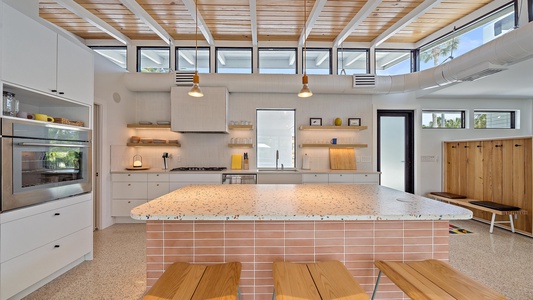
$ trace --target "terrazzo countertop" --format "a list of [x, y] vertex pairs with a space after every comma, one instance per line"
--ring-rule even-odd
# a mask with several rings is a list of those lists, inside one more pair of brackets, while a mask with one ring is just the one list
[[139, 220], [449, 220], [472, 219], [472, 211], [467, 209], [377, 185], [369, 184], [347, 184], [263, 185], [189, 185], [134, 208], [131, 212], [131, 218]]
[[151, 168], [146, 170], [112, 170], [111, 173], [158, 173], [181, 174], [188, 173], [195, 174], [193, 173], [222, 174], [270, 174], [274, 173], [285, 174], [307, 174], [305, 173], [317, 174], [321, 173], [328, 174], [344, 173], [353, 174], [379, 174], [382, 172], [378, 172], [369, 170], [331, 170], [327, 169], [317, 170], [303, 170], [299, 169], [295, 170], [259, 170], [255, 169], [243, 170], [237, 170], [229, 169], [221, 171], [170, 171], [170, 169], [165, 170], [160, 168]]

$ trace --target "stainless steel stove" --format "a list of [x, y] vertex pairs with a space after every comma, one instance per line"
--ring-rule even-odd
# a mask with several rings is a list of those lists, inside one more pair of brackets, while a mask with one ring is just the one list
[[222, 171], [228, 169], [225, 167], [178, 167], [170, 170], [171, 171]]

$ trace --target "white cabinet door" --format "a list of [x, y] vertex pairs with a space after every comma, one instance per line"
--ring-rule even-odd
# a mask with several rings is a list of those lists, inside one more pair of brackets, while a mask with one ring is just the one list
[[169, 177], [169, 181], [174, 182], [186, 182], [191, 183], [212, 184], [221, 184], [222, 180], [222, 175], [220, 174], [211, 174], [199, 173], [191, 174], [193, 173], [189, 174], [170, 174]]
[[56, 90], [56, 72], [57, 34], [15, 9], [4, 3], [2, 20], [3, 24], [2, 29], [3, 38], [2, 61], [2, 79], [7, 82], [32, 88], [48, 93], [52, 93], [52, 90]]
[[147, 200], [150, 201], [156, 198], [166, 194], [169, 193], [169, 182], [148, 182], [148, 196]]
[[260, 184], [301, 184], [302, 182], [302, 176], [303, 175], [299, 174], [282, 173], [284, 174], [277, 173], [271, 173], [267, 174], [263, 173], [258, 173], [257, 178], [257, 183]]
[[168, 181], [169, 179], [169, 174], [165, 173], [149, 173], [148, 176], [148, 182], [152, 181], [153, 182], [159, 182]]
[[86, 49], [69, 41], [62, 36], [58, 36], [58, 49], [57, 55], [58, 59], [57, 66], [57, 88], [58, 94], [64, 97], [89, 104], [93, 104], [94, 82], [93, 59], [93, 54]]
[[353, 174], [344, 173], [342, 174], [329, 174], [328, 177], [329, 179], [329, 183], [338, 183], [347, 184], [352, 183], [354, 182], [354, 178]]
[[117, 181], [136, 182], [146, 182], [148, 179], [147, 174], [139, 173], [115, 173], [111, 175], [111, 177], [113, 182]]
[[140, 199], [147, 200], [147, 182], [113, 182], [112, 191], [112, 199], [137, 199], [142, 200]]
[[303, 174], [302, 177], [302, 183], [306, 184], [307, 183], [321, 183], [326, 184], [329, 182], [328, 175], [329, 174]]
[[112, 202], [112, 206], [111, 215], [115, 217], [130, 217], [132, 209], [138, 206], [146, 203], [146, 200], [129, 200], [122, 199], [118, 200], [113, 200]]
[[379, 174], [354, 174], [354, 183], [369, 184], [379, 184]]

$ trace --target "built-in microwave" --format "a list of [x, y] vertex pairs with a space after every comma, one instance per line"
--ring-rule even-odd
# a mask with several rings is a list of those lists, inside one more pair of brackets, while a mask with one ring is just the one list
[[91, 171], [92, 160], [91, 145], [91, 130], [82, 127], [78, 128], [47, 122], [9, 118], [2, 118], [1, 154], [2, 158], [1, 212], [6, 211], [40, 203], [90, 192], [92, 188]]

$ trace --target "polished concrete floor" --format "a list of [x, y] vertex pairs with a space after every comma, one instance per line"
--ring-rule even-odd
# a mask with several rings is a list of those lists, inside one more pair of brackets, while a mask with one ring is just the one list
[[[136, 300], [141, 297], [145, 289], [145, 228], [143, 224], [117, 224], [103, 230], [94, 232], [94, 261], [85, 262], [28, 296], [24, 299], [45, 299], [49, 300], [78, 299], [131, 299]], [[533, 299], [533, 238], [527, 237], [496, 228], [493, 234], [489, 234], [488, 225], [474, 221], [454, 221], [453, 224], [474, 232], [473, 234], [450, 235], [450, 264], [470, 276], [502, 293], [510, 299], [517, 300], [524, 300]]]

